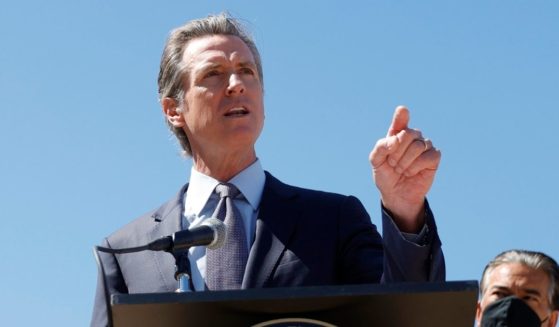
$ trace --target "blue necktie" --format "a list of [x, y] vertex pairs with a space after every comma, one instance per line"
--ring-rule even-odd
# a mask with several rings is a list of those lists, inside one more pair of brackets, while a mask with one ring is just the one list
[[234, 204], [233, 199], [239, 195], [240, 191], [232, 184], [227, 183], [217, 185], [214, 192], [220, 197], [218, 204], [212, 216], [223, 221], [226, 226], [226, 239], [222, 247], [215, 249], [206, 249], [206, 285], [209, 290], [223, 290], [240, 289], [241, 287], [248, 256], [248, 249], [244, 224], [241, 216]]

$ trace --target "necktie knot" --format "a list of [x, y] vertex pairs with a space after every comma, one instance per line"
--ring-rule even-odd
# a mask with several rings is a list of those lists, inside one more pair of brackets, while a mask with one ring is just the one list
[[238, 196], [240, 192], [236, 187], [235, 185], [228, 183], [221, 183], [216, 186], [215, 190], [216, 194], [220, 196], [220, 198], [222, 198], [229, 197], [233, 199]]

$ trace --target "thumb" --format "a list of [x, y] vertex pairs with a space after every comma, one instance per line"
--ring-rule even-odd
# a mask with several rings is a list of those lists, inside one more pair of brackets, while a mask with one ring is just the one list
[[387, 136], [391, 136], [395, 135], [408, 127], [409, 119], [410, 115], [409, 114], [409, 110], [404, 106], [398, 106], [395, 110], [390, 128], [389, 128]]

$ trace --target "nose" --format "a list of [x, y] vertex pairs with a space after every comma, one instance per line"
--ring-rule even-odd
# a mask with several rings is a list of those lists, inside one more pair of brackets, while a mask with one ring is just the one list
[[244, 83], [238, 74], [234, 73], [232, 74], [231, 74], [229, 78], [229, 82], [227, 87], [226, 94], [229, 96], [235, 95], [242, 94], [245, 92], [245, 87]]

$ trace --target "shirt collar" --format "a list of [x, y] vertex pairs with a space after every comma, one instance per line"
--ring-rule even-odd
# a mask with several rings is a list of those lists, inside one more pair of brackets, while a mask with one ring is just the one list
[[229, 182], [236, 186], [241, 192], [247, 201], [251, 206], [253, 210], [257, 210], [259, 206], [263, 191], [265, 182], [265, 174], [263, 170], [259, 160], [258, 159], [248, 167], [232, 178]]
[[[258, 209], [262, 195], [265, 182], [265, 174], [260, 163], [259, 158], [253, 163], [228, 181], [237, 187], [254, 210]], [[191, 212], [198, 214], [202, 211], [213, 192], [215, 188], [220, 182], [214, 178], [197, 171], [192, 165], [188, 189], [184, 195], [193, 201], [189, 201]]]

